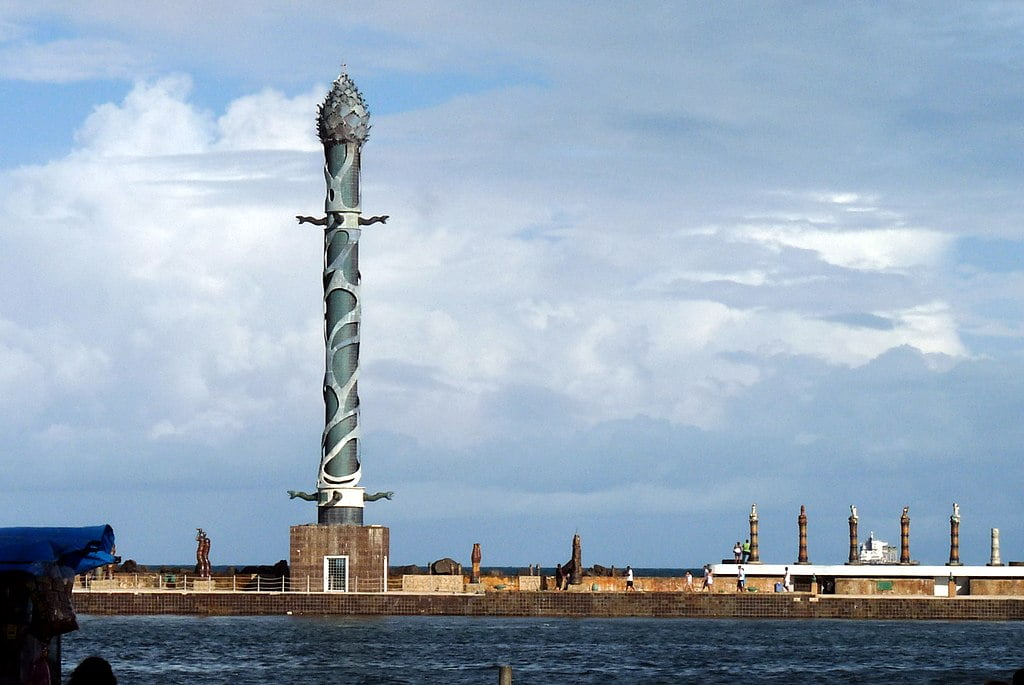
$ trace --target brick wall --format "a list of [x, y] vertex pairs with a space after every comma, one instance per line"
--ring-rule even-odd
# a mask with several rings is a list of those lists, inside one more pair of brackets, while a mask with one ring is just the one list
[[935, 592], [935, 580], [930, 578], [921, 579], [917, 578], [835, 578], [835, 594], [854, 595], [882, 595], [917, 596], [932, 596]]
[[459, 593], [464, 592], [465, 580], [462, 575], [402, 575], [402, 592], [427, 593], [436, 592]]
[[349, 589], [359, 591], [381, 591], [385, 582], [386, 570], [386, 559], [389, 553], [389, 529], [381, 526], [362, 526], [310, 524], [290, 527], [290, 572], [294, 578], [309, 578], [311, 590], [323, 590], [324, 556], [348, 556]]
[[490, 592], [483, 594], [432, 594], [279, 593], [77, 592], [72, 598], [78, 613], [87, 614], [293, 615], [406, 615], [493, 616], [740, 618], [826, 618], [924, 620], [1024, 620], [1024, 598], [854, 597], [764, 593], [730, 594], [639, 592]]
[[974, 578], [970, 580], [970, 593], [975, 595], [1008, 596], [1024, 596], [1024, 579], [992, 579]]

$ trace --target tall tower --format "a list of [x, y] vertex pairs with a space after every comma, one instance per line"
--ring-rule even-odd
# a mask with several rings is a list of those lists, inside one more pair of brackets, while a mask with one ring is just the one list
[[325, 154], [324, 174], [326, 181], [323, 288], [324, 292], [324, 327], [326, 362], [323, 390], [326, 417], [321, 444], [321, 460], [317, 483], [319, 523], [363, 525], [364, 489], [358, 486], [361, 475], [358, 384], [361, 311], [358, 251], [361, 231], [360, 170], [361, 149], [369, 134], [369, 113], [361, 94], [347, 74], [341, 73], [318, 111], [318, 132]]
[[361, 215], [360, 180], [360, 151], [369, 134], [369, 113], [362, 96], [347, 74], [342, 72], [318, 109], [317, 128], [325, 153], [324, 175], [326, 182], [325, 216], [321, 219], [299, 215], [298, 221], [324, 226], [323, 304], [326, 359], [323, 387], [325, 423], [321, 441], [321, 456], [315, 493], [289, 491], [290, 496], [317, 502], [317, 523], [291, 527], [291, 580], [312, 589], [327, 591], [386, 591], [388, 578], [389, 528], [363, 525], [364, 501], [392, 497], [390, 491], [367, 495], [359, 485], [361, 474], [358, 388], [361, 310], [360, 303], [359, 241], [362, 226], [386, 221], [387, 216], [364, 219]]

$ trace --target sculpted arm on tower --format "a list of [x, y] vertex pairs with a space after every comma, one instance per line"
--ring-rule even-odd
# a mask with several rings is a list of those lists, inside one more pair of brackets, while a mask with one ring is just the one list
[[[328, 222], [327, 217], [318, 218], [302, 215], [295, 215], [299, 224], [308, 223], [319, 226], [327, 226]], [[364, 226], [380, 223], [385, 224], [389, 218], [389, 215], [379, 215], [367, 218], [359, 217], [358, 221], [359, 225]]]

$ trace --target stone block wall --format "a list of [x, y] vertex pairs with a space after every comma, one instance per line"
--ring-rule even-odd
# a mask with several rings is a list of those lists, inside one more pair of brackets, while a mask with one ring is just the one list
[[796, 594], [737, 593], [707, 594], [668, 592], [490, 592], [483, 594], [424, 594], [402, 593], [372, 594], [344, 593], [282, 593], [82, 592], [74, 594], [74, 605], [78, 614], [293, 615], [374, 615], [606, 617], [747, 618], [808, 618], [895, 620], [1024, 620], [1024, 599], [1015, 598], [870, 597], [812, 596]]
[[520, 591], [537, 591], [541, 590], [541, 576], [517, 576], [517, 589]]
[[911, 596], [935, 596], [935, 579], [927, 578], [835, 578], [835, 595], [888, 595]]
[[291, 527], [290, 548], [290, 571], [293, 578], [309, 578], [310, 590], [321, 591], [324, 586], [324, 556], [348, 556], [349, 592], [382, 592], [386, 590], [387, 566], [389, 551], [389, 529], [381, 526], [361, 526], [309, 524]]
[[461, 575], [402, 575], [402, 591], [416, 593], [462, 593], [465, 588], [465, 578]]
[[970, 594], [981, 596], [1024, 596], [1024, 579], [989, 579], [975, 578], [970, 580]]

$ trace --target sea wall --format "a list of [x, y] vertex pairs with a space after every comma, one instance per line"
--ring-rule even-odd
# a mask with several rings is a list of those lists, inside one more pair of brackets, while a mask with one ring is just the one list
[[403, 592], [426, 593], [440, 592], [459, 593], [464, 592], [465, 580], [462, 575], [403, 575], [401, 586]]
[[1024, 596], [1024, 579], [999, 579], [975, 578], [970, 580], [970, 593], [978, 595], [1015, 596]]
[[935, 581], [931, 578], [835, 578], [835, 593], [841, 595], [871, 595], [930, 596], [935, 594]]
[[873, 597], [818, 596], [800, 593], [703, 594], [670, 592], [488, 592], [480, 594], [424, 594], [402, 593], [366, 594], [343, 593], [169, 592], [92, 592], [74, 592], [73, 600], [77, 613], [119, 615], [144, 614], [223, 615], [346, 615], [373, 616], [410, 615], [456, 616], [552, 617], [756, 618], [791, 619], [829, 618], [915, 620], [1024, 620], [1024, 599], [1005, 597]]

